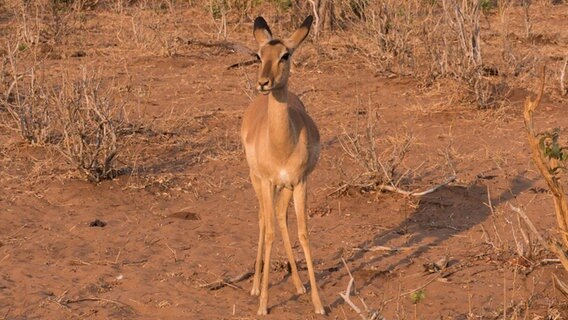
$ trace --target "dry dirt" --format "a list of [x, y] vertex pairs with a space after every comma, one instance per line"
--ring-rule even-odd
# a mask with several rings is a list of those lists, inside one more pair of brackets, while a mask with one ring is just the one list
[[[68, 166], [52, 147], [25, 145], [15, 131], [3, 125], [0, 129], [0, 319], [257, 319], [258, 297], [250, 297], [251, 278], [211, 291], [211, 284], [253, 270], [257, 237], [257, 203], [247, 175], [247, 167], [238, 136], [240, 120], [252, 92], [249, 85], [255, 78], [257, 65], [226, 69], [232, 64], [249, 59], [215, 45], [209, 47], [192, 40], [217, 40], [217, 30], [206, 12], [194, 8], [160, 12], [134, 9], [120, 13], [109, 10], [84, 11], [80, 19], [73, 20], [57, 42], [45, 44], [42, 68], [45, 79], [56, 82], [60, 74], [78, 75], [83, 67], [100, 73], [126, 104], [130, 120], [150, 128], [127, 135], [120, 165], [134, 168], [133, 173], [95, 185], [68, 171]], [[297, 296], [286, 268], [285, 253], [278, 238], [274, 248], [268, 319], [356, 319], [360, 318], [338, 295], [350, 282], [342, 257], [355, 277], [356, 303], [379, 311], [388, 319], [567, 319], [568, 309], [565, 298], [553, 287], [552, 275], [568, 282], [568, 275], [550, 253], [539, 248], [530, 232], [508, 205], [521, 206], [544, 237], [556, 229], [551, 195], [531, 162], [525, 138], [521, 109], [527, 90], [513, 90], [505, 106], [496, 110], [482, 110], [454, 98], [445, 85], [423, 88], [417, 79], [378, 74], [370, 65], [338, 44], [347, 39], [323, 38], [321, 47], [308, 40], [296, 55], [290, 88], [299, 94], [320, 128], [323, 146], [319, 165], [311, 176], [309, 195], [311, 242], [320, 292], [329, 316], [313, 316], [309, 294]], [[333, 195], [349, 175], [358, 172], [358, 166], [343, 152], [339, 137], [366, 119], [368, 110], [378, 113], [377, 140], [380, 146], [409, 132], [415, 137], [402, 170], [418, 168], [405, 188], [420, 190], [439, 183], [456, 171], [457, 181], [418, 199], [354, 188]], [[527, 51], [537, 48], [566, 53], [568, 46], [568, 5], [539, 7], [533, 12], [535, 32], [555, 40], [544, 44], [523, 40], [521, 31], [514, 31]], [[560, 127], [566, 136], [566, 101], [547, 97], [535, 118], [540, 128]], [[229, 23], [228, 40], [254, 48], [250, 20]], [[487, 47], [498, 42], [497, 17], [493, 16], [483, 23]], [[308, 283], [302, 252], [297, 241], [293, 241], [304, 283]], [[448, 266], [439, 273], [431, 264], [448, 257]], [[15, 17], [9, 12], [3, 12], [0, 19], [4, 27]], [[284, 31], [276, 24], [273, 31], [280, 36]], [[290, 225], [295, 226], [295, 216], [290, 214]], [[415, 302], [416, 291], [425, 295]]]

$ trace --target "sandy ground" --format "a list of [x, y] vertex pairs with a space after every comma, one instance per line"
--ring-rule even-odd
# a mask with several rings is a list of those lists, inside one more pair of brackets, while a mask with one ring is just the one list
[[[257, 237], [257, 204], [248, 177], [248, 170], [238, 135], [241, 117], [253, 91], [249, 87], [256, 75], [256, 65], [226, 69], [247, 58], [217, 46], [206, 47], [188, 39], [215, 40], [217, 36], [204, 12], [181, 9], [162, 16], [145, 12], [112, 13], [105, 11], [89, 11], [58, 44], [50, 45], [48, 58], [43, 60], [46, 79], [56, 79], [61, 74], [77, 75], [84, 68], [99, 71], [126, 104], [130, 119], [150, 129], [127, 135], [121, 165], [134, 168], [134, 173], [95, 185], [69, 172], [68, 166], [53, 148], [26, 145], [12, 129], [0, 127], [0, 319], [257, 319], [258, 297], [250, 297], [251, 278], [213, 290], [211, 285], [253, 270]], [[568, 318], [567, 302], [553, 287], [552, 274], [568, 282], [568, 277], [553, 255], [541, 249], [509, 205], [521, 206], [544, 236], [556, 228], [551, 195], [531, 162], [525, 137], [521, 109], [527, 90], [513, 90], [506, 105], [498, 110], [482, 110], [454, 99], [443, 86], [424, 89], [416, 79], [380, 75], [361, 59], [333, 51], [333, 38], [321, 49], [309, 40], [296, 55], [290, 88], [300, 95], [322, 134], [322, 152], [318, 167], [311, 176], [309, 194], [311, 244], [320, 292], [329, 316], [313, 316], [309, 294], [297, 296], [287, 270], [285, 253], [278, 237], [274, 246], [268, 319], [356, 319], [360, 318], [338, 295], [350, 282], [344, 259], [355, 279], [356, 295], [388, 319], [556, 319]], [[357, 188], [340, 189], [343, 183], [362, 169], [342, 150], [341, 137], [366, 121], [369, 110], [377, 116], [377, 144], [384, 149], [408, 134], [414, 136], [409, 153], [400, 170], [416, 170], [403, 188], [421, 190], [442, 182], [456, 170], [457, 181], [418, 199]], [[566, 52], [568, 6], [544, 7], [535, 14], [535, 29], [557, 40], [548, 45], [550, 52]], [[567, 127], [566, 102], [547, 97], [535, 119], [541, 128]], [[254, 48], [249, 21], [232, 27], [229, 39]], [[309, 284], [303, 255], [293, 227], [291, 231], [303, 282]], [[538, 22], [554, 10], [554, 28], [545, 28]], [[149, 31], [153, 23], [170, 28], [161, 35]], [[449, 262], [441, 272], [432, 265], [444, 259]], [[138, 33], [134, 33], [132, 18], [140, 19]], [[419, 302], [413, 301], [416, 291], [425, 294]], [[295, 216], [290, 213], [290, 226], [295, 226]], [[165, 57], [164, 48], [175, 52]], [[98, 219], [104, 226], [91, 225]], [[85, 56], [72, 56], [80, 50]]]

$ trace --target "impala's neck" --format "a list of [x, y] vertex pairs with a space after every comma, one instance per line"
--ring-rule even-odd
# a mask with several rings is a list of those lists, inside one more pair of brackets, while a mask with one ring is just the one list
[[286, 86], [277, 90], [273, 90], [269, 93], [268, 100], [268, 122], [269, 138], [273, 147], [272, 151], [286, 156], [291, 152], [296, 142], [295, 129], [289, 115], [288, 96], [288, 90]]

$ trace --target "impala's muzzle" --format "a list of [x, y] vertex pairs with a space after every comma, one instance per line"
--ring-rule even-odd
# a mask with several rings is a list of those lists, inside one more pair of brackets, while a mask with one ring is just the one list
[[258, 78], [257, 87], [258, 91], [264, 94], [268, 94], [269, 91], [273, 89], [274, 82], [271, 77], [272, 72], [272, 68], [271, 67], [272, 61], [263, 61], [263, 63], [261, 67], [261, 71]]
[[270, 80], [266, 78], [262, 78], [258, 80], [258, 85], [257, 87], [258, 91], [264, 94], [268, 94], [268, 92], [272, 89], [272, 85]]

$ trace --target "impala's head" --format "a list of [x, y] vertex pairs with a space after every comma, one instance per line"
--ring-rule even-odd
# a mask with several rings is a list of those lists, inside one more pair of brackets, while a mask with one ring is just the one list
[[257, 17], [254, 22], [253, 33], [256, 40], [259, 46], [259, 50], [257, 56], [261, 64], [258, 79], [257, 88], [261, 93], [266, 94], [272, 90], [285, 87], [287, 83], [290, 70], [291, 57], [296, 48], [301, 44], [308, 34], [313, 20], [313, 16], [308, 16], [301, 25], [289, 38], [284, 40], [274, 39], [267, 23], [262, 17]]

